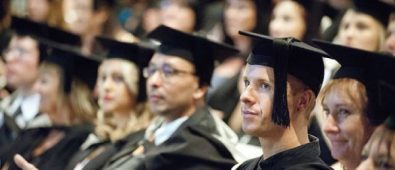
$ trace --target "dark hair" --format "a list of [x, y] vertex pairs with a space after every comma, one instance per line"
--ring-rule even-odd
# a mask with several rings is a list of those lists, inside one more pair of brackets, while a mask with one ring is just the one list
[[0, 5], [0, 32], [1, 32], [9, 26], [11, 18], [10, 15], [10, 0], [1, 0]]
[[[272, 7], [272, 3], [271, 1], [263, 0], [248, 0], [253, 2], [255, 6], [257, 18], [256, 19], [256, 25], [252, 32], [257, 32], [255, 33], [263, 34], [267, 35], [268, 31], [268, 26], [270, 19], [269, 19], [271, 12]], [[224, 38], [224, 42], [228, 44], [234, 45], [234, 43], [232, 39], [227, 34], [224, 23], [225, 23], [224, 12], [226, 10], [223, 10], [222, 18]], [[253, 45], [255, 44], [254, 40], [251, 41], [253, 41], [252, 44]], [[249, 30], [245, 30], [243, 31], [247, 31]]]

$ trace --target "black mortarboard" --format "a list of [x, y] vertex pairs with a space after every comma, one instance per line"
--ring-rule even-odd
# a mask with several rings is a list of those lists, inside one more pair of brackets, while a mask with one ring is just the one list
[[320, 89], [323, 80], [324, 68], [322, 57], [327, 55], [325, 52], [293, 38], [273, 38], [264, 35], [248, 32], [240, 31], [241, 35], [252, 37], [258, 40], [253, 48], [251, 53], [246, 62], [251, 65], [260, 65], [273, 67], [274, 71], [274, 81], [275, 79], [274, 91], [272, 117], [273, 122], [280, 125], [288, 127], [290, 122], [287, 101], [287, 90], [286, 88], [287, 74], [293, 75], [300, 80], [306, 85], [317, 95]]
[[393, 112], [385, 121], [385, 126], [393, 130], [395, 130], [395, 115]]
[[97, 76], [97, 70], [99, 65], [99, 61], [92, 58], [88, 58], [77, 52], [71, 47], [63, 45], [50, 43], [52, 44], [43, 43], [47, 48], [48, 54], [45, 59], [45, 61], [58, 65], [63, 71], [63, 76], [64, 90], [67, 94], [70, 92], [73, 79], [77, 79], [87, 84], [90, 89], [93, 89], [95, 85]]
[[18, 34], [23, 35], [27, 35], [32, 36], [32, 37], [41, 41], [46, 40], [73, 46], [79, 46], [81, 43], [81, 38], [77, 35], [49, 26], [45, 24], [39, 23], [34, 22], [27, 19], [17, 17], [13, 16], [12, 18], [11, 25], [11, 29], [12, 29]]
[[138, 98], [137, 96], [138, 101], [144, 101], [146, 97], [145, 92], [145, 83], [142, 70], [147, 66], [150, 60], [154, 53], [154, 49], [143, 47], [137, 44], [133, 43], [122, 42], [108, 38], [102, 37], [96, 37], [99, 42], [101, 46], [105, 51], [105, 57], [108, 58], [118, 58], [128, 60], [134, 63], [138, 66], [140, 70], [139, 81], [138, 94]]
[[199, 78], [199, 85], [210, 85], [210, 83], [214, 67], [214, 60], [222, 61], [228, 57], [237, 55], [239, 52], [238, 50], [228, 45], [214, 42], [202, 37], [197, 36], [186, 33], [161, 25], [154, 30], [148, 34], [148, 38], [151, 38], [159, 41], [161, 44], [159, 47], [158, 52], [164, 54], [177, 56], [189, 61], [195, 65], [196, 74]]
[[358, 12], [364, 13], [369, 15], [373, 17], [383, 24], [384, 27], [386, 27], [388, 23], [389, 19], [390, 13], [393, 12], [395, 8], [393, 6], [383, 2], [380, 0], [353, 0], [354, 4], [354, 9]]
[[395, 96], [395, 77], [394, 79], [395, 71], [395, 61], [391, 56], [379, 53], [372, 52], [334, 44], [318, 40], [313, 40], [313, 42], [330, 55], [330, 57], [336, 60], [341, 64], [341, 68], [335, 73], [334, 79], [341, 78], [350, 78], [355, 79], [365, 85], [368, 97], [367, 116], [371, 124], [376, 125], [383, 123], [383, 122], [388, 115], [391, 109], [394, 105], [393, 96]]

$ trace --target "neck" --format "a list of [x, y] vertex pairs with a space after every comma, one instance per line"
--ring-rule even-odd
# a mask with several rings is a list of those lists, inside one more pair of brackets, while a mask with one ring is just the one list
[[65, 108], [63, 109], [58, 109], [62, 111], [52, 111], [48, 113], [47, 113], [53, 125], [70, 125], [71, 121], [70, 122], [70, 117], [69, 110]]
[[177, 112], [171, 114], [167, 114], [164, 118], [164, 121], [167, 123], [171, 122], [179, 118], [184, 116], [188, 116], [188, 117], [192, 115], [197, 110], [197, 106], [193, 106], [189, 107], [185, 109], [180, 110]]
[[340, 160], [341, 165], [343, 166], [345, 170], [351, 170], [356, 169], [361, 161], [362, 160], [358, 157], [357, 159], [351, 160]]
[[297, 135], [294, 131], [292, 127], [285, 128], [281, 127], [283, 129], [279, 130], [282, 132], [275, 132], [279, 135], [275, 135], [266, 137], [259, 137], [262, 148], [264, 151], [263, 159], [267, 159], [276, 154], [296, 147], [300, 146], [301, 144], [298, 139]]
[[21, 93], [23, 96], [29, 96], [34, 94], [35, 93], [33, 89], [33, 85], [28, 85], [21, 87], [18, 89]]
[[294, 126], [295, 132], [300, 143], [301, 144], [306, 144], [310, 142], [308, 136], [308, 127], [306, 126], [308, 124], [304, 125], [303, 125], [295, 127]]
[[130, 116], [131, 111], [129, 110], [130, 111], [114, 112], [113, 115], [113, 120], [117, 128], [121, 128], [126, 127], [130, 119], [131, 115]]
[[248, 53], [250, 51], [251, 43], [251, 39], [245, 36], [238, 36], [231, 39], [233, 40], [235, 47], [236, 45], [236, 48], [240, 50], [242, 54], [243, 53]]

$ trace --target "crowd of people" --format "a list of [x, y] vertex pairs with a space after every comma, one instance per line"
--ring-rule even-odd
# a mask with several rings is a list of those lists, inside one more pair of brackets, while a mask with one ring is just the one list
[[122, 169], [209, 169], [249, 169], [323, 169], [347, 170], [360, 169], [395, 169], [395, 100], [395, 3], [391, 0], [1, 0], [0, 8], [0, 170], [63, 169], [67, 170]]

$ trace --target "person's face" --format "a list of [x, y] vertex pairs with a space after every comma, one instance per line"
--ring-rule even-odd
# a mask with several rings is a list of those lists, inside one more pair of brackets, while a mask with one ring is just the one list
[[274, 83], [273, 70], [271, 67], [252, 65], [247, 64], [243, 77], [244, 83], [244, 89], [240, 97], [241, 104], [241, 108], [243, 119], [243, 123], [242, 127], [244, 131], [248, 134], [255, 136], [260, 136], [269, 132], [273, 131], [273, 125], [271, 117], [272, 106], [273, 102], [272, 100]]
[[356, 12], [352, 10], [348, 10], [344, 16], [341, 22], [338, 34], [338, 42], [342, 45], [359, 49], [362, 49], [370, 51], [376, 51], [380, 50], [380, 38], [382, 31], [380, 28], [380, 23], [370, 16], [366, 14]]
[[359, 165], [356, 170], [395, 170], [395, 136], [393, 132], [386, 128], [382, 127], [376, 129], [374, 133], [369, 141], [365, 146], [362, 152], [362, 157], [365, 158]]
[[390, 22], [388, 26], [387, 33], [388, 31], [388, 36], [385, 43], [386, 51], [391, 53], [394, 57], [395, 55], [395, 19], [391, 19], [393, 20], [390, 20]]
[[[248, 134], [261, 137], [273, 135], [279, 135], [272, 133], [275, 131], [280, 132], [277, 130], [285, 128], [272, 122], [272, 111], [274, 88], [274, 77], [273, 68], [271, 67], [256, 65], [251, 65], [247, 64], [243, 77], [244, 85], [244, 89], [241, 94], [240, 98], [241, 104], [241, 110], [243, 118], [243, 124], [242, 129]], [[296, 104], [295, 99], [294, 91], [289, 85], [296, 85], [294, 82], [294, 77], [288, 75], [287, 90], [287, 96], [288, 106], [290, 114], [294, 113], [294, 109]]]
[[[133, 106], [134, 102], [134, 96], [128, 88], [124, 76], [123, 72], [130, 70], [127, 65], [123, 61], [117, 60], [108, 60], [103, 62], [99, 68], [98, 75], [97, 87], [100, 105], [104, 112], [109, 113], [117, 113], [117, 112], [121, 113], [130, 112]], [[131, 76], [137, 76], [136, 72], [135, 75], [128, 75]]]
[[162, 7], [160, 12], [161, 22], [163, 24], [172, 28], [185, 32], [193, 32], [196, 23], [195, 22], [195, 17], [197, 17], [192, 9], [189, 8], [178, 4], [169, 2]]
[[93, 15], [93, 0], [66, 0], [68, 1], [63, 1], [64, 3], [64, 14], [66, 23], [69, 30], [74, 33], [79, 35], [83, 35], [87, 34], [90, 30], [90, 25], [92, 21]]
[[27, 36], [20, 37], [15, 35], [11, 40], [7, 50], [5, 50], [3, 55], [5, 59], [6, 63], [6, 76], [8, 85], [12, 87], [17, 88], [21, 87], [23, 88], [27, 88], [33, 84], [37, 76], [39, 60], [39, 53], [37, 41]]
[[257, 21], [257, 13], [255, 5], [253, 1], [249, 0], [227, 0], [227, 5], [225, 9], [224, 14], [225, 30], [230, 37], [235, 37], [240, 36], [238, 32], [238, 31], [242, 30], [243, 31], [254, 31], [252, 30], [256, 27]]
[[342, 161], [359, 161], [361, 152], [364, 145], [368, 140], [372, 132], [373, 127], [369, 125], [363, 109], [364, 106], [352, 99], [350, 95], [343, 91], [339, 88], [331, 91], [327, 93], [322, 102], [323, 110], [327, 116], [324, 125], [324, 131], [329, 139], [332, 146], [331, 155], [336, 159]]
[[169, 118], [181, 116], [176, 114], [178, 114], [189, 110], [195, 106], [195, 98], [194, 96], [199, 87], [198, 78], [194, 74], [194, 68], [193, 64], [186, 60], [175, 56], [167, 56], [162, 54], [156, 53], [151, 60], [149, 65], [144, 74], [147, 79], [147, 94], [150, 107], [152, 112]]
[[306, 24], [304, 16], [305, 15], [304, 8], [297, 3], [293, 1], [280, 1], [275, 7], [272, 14], [272, 18], [269, 24], [269, 35], [276, 38], [287, 37], [293, 37], [302, 40], [306, 31]]
[[50, 8], [49, 0], [28, 0], [27, 3], [27, 17], [33, 21], [38, 22], [47, 22], [47, 18], [49, 14], [49, 6]]
[[39, 111], [43, 113], [47, 113], [52, 114], [56, 113], [56, 101], [58, 100], [60, 92], [60, 77], [59, 72], [54, 69], [49, 69], [49, 68], [44, 71], [40, 73], [34, 85], [34, 91], [40, 94], [40, 100]]

